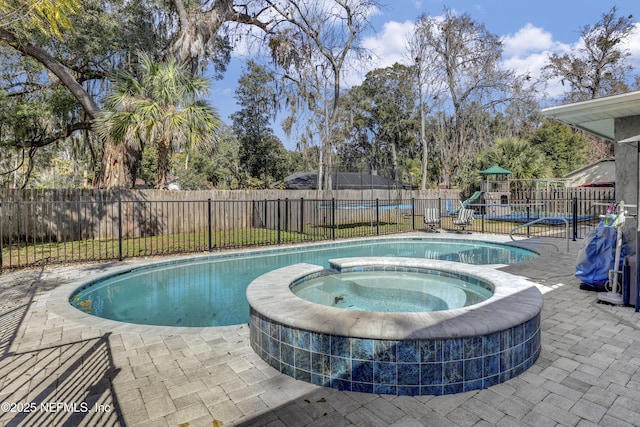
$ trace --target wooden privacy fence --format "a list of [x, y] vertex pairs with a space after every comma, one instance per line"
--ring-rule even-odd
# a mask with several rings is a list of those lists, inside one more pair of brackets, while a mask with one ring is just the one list
[[[125, 238], [180, 233], [196, 233], [211, 227], [213, 231], [244, 229], [251, 227], [272, 227], [276, 215], [267, 206], [281, 200], [278, 205], [291, 227], [299, 229], [301, 224], [318, 224], [327, 214], [322, 209], [333, 196], [313, 201], [323, 194], [313, 190], [211, 191], [196, 191], [172, 192], [157, 190], [14, 190], [0, 189], [0, 236], [4, 242], [26, 241], [27, 235], [30, 241], [51, 241], [55, 242], [84, 239], [109, 239], [121, 237]], [[340, 198], [356, 204], [365, 204], [378, 199], [381, 205], [391, 205], [404, 198], [459, 198], [459, 191], [449, 190], [406, 191], [400, 193], [383, 190], [341, 190], [334, 193]], [[286, 200], [308, 200], [311, 208], [304, 210], [304, 218], [291, 214], [291, 203]], [[375, 196], [369, 199], [356, 198], [364, 195]]]
[[615, 188], [607, 187], [570, 187], [568, 188], [536, 189], [531, 189], [515, 191], [511, 195], [512, 203], [536, 203], [551, 212], [572, 212], [572, 205], [576, 199], [580, 206], [580, 211], [585, 215], [589, 213], [588, 210], [592, 208], [592, 201], [596, 200], [599, 201], [604, 200], [615, 201]]

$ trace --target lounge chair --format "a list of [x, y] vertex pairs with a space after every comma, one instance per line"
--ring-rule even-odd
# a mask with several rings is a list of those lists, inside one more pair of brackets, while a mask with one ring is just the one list
[[462, 232], [466, 231], [466, 227], [473, 225], [474, 214], [474, 210], [462, 207], [458, 213], [458, 218], [453, 220], [453, 224], [459, 227], [458, 231], [462, 231]]
[[436, 208], [426, 208], [424, 211], [424, 217], [423, 221], [426, 226], [427, 224], [428, 230], [426, 231], [437, 232], [436, 227], [440, 225], [441, 221]]

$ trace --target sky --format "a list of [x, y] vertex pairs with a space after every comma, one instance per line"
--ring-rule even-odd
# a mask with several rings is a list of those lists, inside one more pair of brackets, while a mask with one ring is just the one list
[[[445, 8], [461, 13], [468, 13], [475, 22], [484, 24], [488, 31], [500, 37], [503, 42], [503, 65], [508, 68], [535, 76], [539, 75], [549, 53], [569, 53], [580, 44], [580, 29], [586, 25], [593, 25], [615, 5], [618, 9], [618, 16], [633, 15], [637, 30], [630, 42], [631, 61], [636, 73], [640, 74], [640, 0], [481, 0], [449, 0], [445, 2], [438, 0], [382, 0], [385, 4], [384, 8], [370, 18], [373, 29], [362, 38], [362, 45], [374, 53], [367, 71], [392, 65], [396, 62], [407, 63], [406, 40], [416, 19], [422, 14], [433, 16], [443, 15]], [[233, 95], [247, 58], [238, 49], [233, 56], [223, 80], [213, 80], [209, 103], [218, 110], [222, 120], [230, 124], [229, 115], [238, 109]], [[289, 151], [295, 149], [295, 141], [287, 138], [280, 128], [279, 117], [273, 125], [273, 130]], [[348, 76], [346, 84], [360, 84], [362, 76]], [[561, 86], [549, 87], [550, 96], [562, 94]]]

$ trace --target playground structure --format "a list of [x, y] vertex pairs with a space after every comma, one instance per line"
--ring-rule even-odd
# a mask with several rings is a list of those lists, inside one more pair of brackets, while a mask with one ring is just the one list
[[[447, 215], [457, 215], [461, 208], [471, 208], [476, 212], [476, 216], [499, 221], [522, 222], [528, 222], [532, 220], [539, 220], [544, 223], [561, 225], [566, 219], [574, 220], [570, 215], [574, 208], [572, 204], [575, 200], [579, 203], [588, 205], [592, 195], [613, 198], [613, 189], [568, 188], [566, 179], [514, 179], [510, 177], [511, 171], [496, 165], [480, 172], [483, 178], [480, 184], [480, 190], [474, 192], [470, 197], [447, 210]], [[582, 221], [591, 221], [596, 219], [601, 209], [596, 209], [592, 206], [583, 206], [581, 210], [587, 209], [584, 215], [579, 215], [575, 220]]]
[[[479, 173], [485, 178], [481, 183], [481, 190], [484, 203], [484, 213], [489, 215], [506, 216], [511, 214], [510, 197], [510, 182], [509, 177], [513, 172], [495, 165]], [[493, 176], [493, 180], [489, 179]]]
[[[480, 205], [480, 213], [484, 214], [500, 216], [507, 216], [511, 214], [510, 199], [510, 181], [508, 177], [513, 172], [495, 165], [481, 172], [484, 178], [481, 183], [481, 187], [479, 191], [475, 191], [472, 196], [462, 202], [460, 206], [448, 213], [451, 215], [457, 215], [461, 208], [474, 208], [474, 205]], [[492, 180], [488, 179], [493, 176]]]

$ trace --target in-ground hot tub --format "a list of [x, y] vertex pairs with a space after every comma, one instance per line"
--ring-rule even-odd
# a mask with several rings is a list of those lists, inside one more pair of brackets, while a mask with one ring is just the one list
[[[254, 351], [277, 370], [300, 380], [349, 391], [402, 395], [440, 395], [485, 388], [505, 381], [525, 371], [534, 363], [540, 352], [540, 314], [544, 299], [535, 284], [523, 278], [487, 267], [426, 259], [373, 257], [330, 260], [331, 267], [340, 273], [375, 272], [382, 277], [391, 271], [393, 294], [404, 292], [396, 279], [398, 273], [423, 274], [427, 280], [432, 276], [451, 278], [482, 287], [493, 292], [486, 300], [458, 308], [427, 311], [406, 310], [389, 312], [357, 310], [332, 306], [330, 295], [326, 305], [310, 302], [295, 295], [290, 288], [301, 286], [326, 274], [322, 267], [309, 264], [298, 264], [272, 271], [254, 280], [247, 289], [247, 297], [251, 309], [250, 340]], [[416, 288], [408, 290], [414, 301]]]
[[290, 289], [297, 296], [311, 302], [328, 306], [355, 310], [379, 312], [427, 312], [454, 309], [476, 304], [489, 298], [493, 293], [493, 287], [490, 283], [471, 276], [439, 270], [419, 269], [412, 271], [405, 269], [385, 269], [382, 273], [374, 268], [356, 267], [345, 271], [325, 270], [317, 277], [313, 275], [307, 276], [291, 284]]

